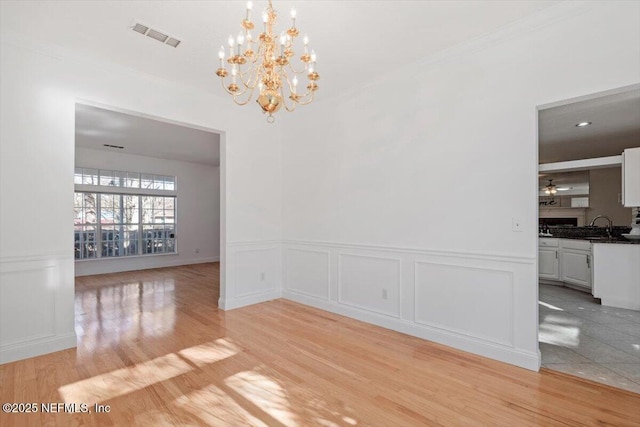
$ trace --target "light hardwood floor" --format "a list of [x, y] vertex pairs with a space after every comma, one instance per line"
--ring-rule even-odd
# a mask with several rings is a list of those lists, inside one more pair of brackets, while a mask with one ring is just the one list
[[536, 373], [284, 300], [277, 300], [226, 312], [217, 310], [218, 286], [218, 264], [189, 266], [78, 278], [76, 282], [76, 314], [77, 348], [0, 366], [1, 402], [69, 403], [110, 405], [110, 413], [72, 414], [64, 413], [0, 414], [0, 426], [138, 425], [143, 426], [180, 425], [354, 426], [473, 425], [502, 426], [582, 426], [595, 425], [640, 426], [640, 395], [546, 371]]

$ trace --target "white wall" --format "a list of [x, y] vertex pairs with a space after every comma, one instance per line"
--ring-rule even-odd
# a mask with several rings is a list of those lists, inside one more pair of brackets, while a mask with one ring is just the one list
[[[75, 275], [78, 276], [126, 271], [218, 261], [220, 254], [220, 190], [219, 167], [202, 164], [149, 157], [76, 147], [75, 156], [75, 167], [83, 167], [130, 171], [163, 175], [177, 176], [177, 245], [178, 253], [170, 255], [125, 257], [95, 260], [85, 260], [75, 261]], [[212, 144], [212, 150], [217, 148]]]
[[[589, 171], [590, 180], [589, 199], [589, 207], [587, 214], [586, 222], [589, 223], [597, 216], [602, 214], [610, 217], [614, 226], [629, 226], [632, 222], [632, 212], [631, 208], [625, 208], [621, 202], [621, 194], [622, 184], [621, 167], [615, 167], [611, 168], [595, 169]], [[606, 220], [602, 219], [595, 224], [603, 228], [607, 224]]]
[[[410, 64], [339, 98], [322, 101], [302, 112], [283, 142], [283, 199], [284, 293], [285, 297], [532, 369], [539, 369], [539, 355], [537, 337], [537, 106], [639, 82], [640, 72], [640, 2], [572, 2], [553, 7], [492, 35], [418, 63]], [[523, 225], [521, 232], [513, 232], [513, 219]]]
[[[74, 53], [3, 30], [1, 34], [0, 89], [0, 190], [1, 196], [0, 239], [0, 363], [75, 346], [74, 320], [73, 237], [74, 109], [77, 99], [221, 131], [221, 213], [223, 250], [221, 254], [223, 265], [220, 306], [227, 308], [280, 295], [278, 278], [280, 269], [281, 205], [280, 124], [268, 125], [257, 109], [236, 107], [230, 100], [106, 63], [94, 58], [78, 57]], [[253, 247], [268, 254], [266, 262], [256, 267], [238, 255], [237, 243], [242, 245], [242, 254], [250, 254]], [[264, 242], [274, 242], [268, 248], [264, 250]], [[212, 91], [218, 87], [212, 76]], [[245, 274], [239, 275], [239, 264]]]

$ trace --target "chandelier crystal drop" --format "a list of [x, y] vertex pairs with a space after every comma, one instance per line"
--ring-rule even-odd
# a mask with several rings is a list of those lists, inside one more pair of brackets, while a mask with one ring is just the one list
[[[256, 100], [263, 112], [268, 114], [267, 121], [271, 124], [275, 119], [274, 114], [283, 106], [289, 112], [294, 111], [297, 104], [306, 105], [313, 101], [314, 95], [318, 88], [319, 75], [316, 69], [316, 52], [309, 48], [309, 39], [306, 35], [302, 38], [303, 52], [299, 57], [297, 68], [293, 63], [295, 57], [294, 46], [300, 33], [296, 26], [296, 10], [291, 10], [291, 27], [277, 35], [274, 30], [277, 18], [277, 13], [269, 0], [268, 6], [262, 14], [263, 28], [256, 40], [252, 33], [256, 25], [251, 21], [252, 1], [247, 2], [245, 19], [241, 21], [241, 30], [237, 37], [229, 36], [228, 43], [228, 52], [223, 45], [218, 53], [220, 66], [215, 73], [221, 78], [222, 87], [233, 97], [234, 102], [239, 105], [245, 105], [254, 98], [254, 93], [257, 89]], [[299, 91], [299, 76], [306, 81], [306, 89]], [[228, 67], [225, 66], [225, 57]]]

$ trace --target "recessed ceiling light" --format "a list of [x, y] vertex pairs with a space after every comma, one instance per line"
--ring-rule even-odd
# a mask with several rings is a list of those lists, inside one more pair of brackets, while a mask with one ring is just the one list
[[577, 127], [584, 127], [592, 124], [592, 122], [581, 122], [574, 125]]

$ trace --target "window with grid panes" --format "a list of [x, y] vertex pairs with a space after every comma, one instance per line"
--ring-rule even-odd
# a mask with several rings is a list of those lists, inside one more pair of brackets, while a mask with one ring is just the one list
[[[96, 186], [96, 192], [76, 191], [74, 200], [75, 222], [75, 259], [86, 259], [110, 258], [137, 255], [150, 255], [176, 252], [175, 222], [176, 212], [176, 196], [160, 195], [168, 191], [173, 192], [176, 188], [175, 176], [156, 175], [86, 168], [76, 168], [75, 183], [84, 186]], [[143, 195], [118, 192], [118, 188], [134, 189], [140, 188], [159, 195]]]

